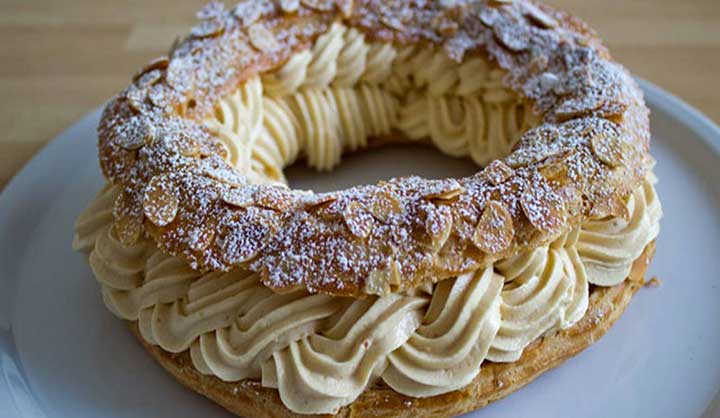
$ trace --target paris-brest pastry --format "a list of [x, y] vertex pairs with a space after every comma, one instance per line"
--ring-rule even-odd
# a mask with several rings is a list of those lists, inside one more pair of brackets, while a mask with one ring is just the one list
[[[596, 33], [577, 18], [534, 1], [249, 0], [228, 7], [214, 1], [204, 8], [189, 36], [173, 45], [168, 56], [152, 61], [134, 76], [131, 85], [108, 103], [99, 125], [99, 162], [107, 183], [77, 220], [74, 248], [87, 254], [107, 307], [126, 322], [153, 357], [182, 383], [240, 416], [276, 418], [328, 413], [340, 417], [448, 417], [473, 410], [513, 392], [600, 338], [621, 314], [642, 282], [658, 234], [661, 209], [654, 187], [647, 106], [630, 74], [613, 60]], [[318, 170], [332, 170], [344, 153], [398, 141], [431, 144], [447, 155], [473, 159], [480, 170], [470, 177], [433, 180], [410, 176], [324, 193], [289, 188], [282, 169], [300, 159]]]

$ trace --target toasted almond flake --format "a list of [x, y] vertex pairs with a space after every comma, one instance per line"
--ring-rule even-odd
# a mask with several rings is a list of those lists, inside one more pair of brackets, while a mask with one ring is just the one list
[[262, 23], [257, 23], [250, 26], [248, 30], [248, 33], [251, 45], [260, 51], [267, 53], [277, 50], [279, 45], [272, 32], [267, 29]]
[[430, 238], [431, 245], [431, 249], [435, 252], [439, 251], [447, 241], [452, 231], [453, 221], [451, 210], [446, 206], [439, 206], [439, 207], [432, 209], [426, 214], [424, 226]]
[[496, 186], [504, 182], [513, 175], [514, 172], [513, 169], [500, 160], [495, 160], [487, 166], [483, 172], [487, 177], [491, 184]]
[[495, 7], [499, 6], [510, 5], [514, 3], [514, 0], [489, 0], [488, 3], [491, 7]]
[[402, 21], [400, 21], [397, 17], [384, 14], [380, 16], [380, 20], [383, 24], [389, 28], [399, 32], [405, 31], [405, 26]]
[[541, 54], [533, 57], [529, 65], [531, 73], [540, 73], [547, 69], [549, 62], [547, 55]]
[[297, 11], [299, 7], [300, 3], [300, 0], [280, 0], [280, 6], [283, 11], [287, 13], [293, 13]]
[[222, 201], [233, 206], [245, 208], [252, 206], [255, 202], [253, 196], [254, 192], [252, 188], [248, 187], [229, 187], [221, 190], [221, 194], [220, 194]]
[[524, 5], [526, 9], [526, 14], [530, 21], [536, 25], [544, 29], [552, 29], [558, 26], [558, 22], [553, 18], [532, 3], [526, 2]]
[[217, 1], [211, 1], [205, 5], [202, 9], [197, 12], [196, 17], [202, 20], [215, 19], [223, 15], [224, 9], [224, 3]]
[[267, 244], [270, 229], [258, 219], [252, 219], [247, 217], [237, 222], [233, 223], [232, 227], [227, 231], [223, 237], [217, 240], [223, 259], [230, 265], [237, 265], [248, 261], [257, 256], [260, 252]]
[[176, 217], [179, 207], [179, 201], [169, 176], [167, 175], [160, 175], [152, 178], [148, 183], [145, 189], [143, 199], [143, 212], [147, 219], [157, 226], [162, 227], [171, 223]]
[[345, 222], [352, 234], [360, 238], [367, 238], [372, 230], [374, 225], [373, 218], [362, 205], [362, 204], [356, 201], [350, 201], [343, 212], [343, 217]]
[[194, 157], [199, 153], [200, 147], [197, 141], [192, 138], [184, 136], [177, 140], [176, 145], [177, 149], [181, 155], [188, 157]]
[[594, 98], [585, 96], [586, 97], [574, 98], [569, 98], [562, 102], [554, 111], [555, 115], [562, 121], [588, 115], [603, 106], [604, 102], [603, 98], [599, 96]]
[[191, 250], [196, 251], [202, 251], [208, 248], [213, 243], [215, 235], [215, 229], [205, 226], [203, 226], [189, 232], [189, 246]]
[[365, 293], [382, 296], [389, 294], [392, 290], [392, 288], [397, 288], [402, 282], [401, 266], [397, 261], [390, 259], [386, 268], [372, 270], [367, 276], [364, 287]]
[[133, 80], [135, 82], [142, 76], [147, 73], [156, 70], [163, 70], [167, 68], [169, 64], [169, 58], [166, 56], [161, 56], [150, 61], [144, 66], [134, 75]]
[[129, 150], [136, 150], [148, 144], [152, 144], [154, 137], [153, 129], [144, 118], [136, 117], [131, 119], [124, 125], [119, 126], [116, 138], [118, 145], [123, 148]]
[[136, 83], [139, 88], [145, 88], [153, 85], [162, 79], [162, 71], [158, 69], [155, 69], [150, 71], [143, 74], [138, 78]]
[[166, 108], [170, 103], [168, 95], [169, 91], [165, 85], [157, 84], [150, 87], [148, 91], [148, 97], [151, 103], [156, 106], [160, 108]]
[[447, 37], [451, 37], [457, 33], [459, 29], [458, 23], [444, 15], [442, 15], [437, 17], [434, 26], [438, 34]]
[[321, 193], [317, 194], [313, 193], [309, 193], [302, 196], [302, 205], [303, 209], [307, 211], [311, 211], [322, 208], [336, 201], [337, 197], [334, 193]]
[[136, 244], [139, 240], [143, 232], [142, 218], [138, 217], [122, 216], [123, 217], [116, 218], [113, 227], [113, 231], [118, 240], [125, 246], [130, 246]]
[[306, 7], [314, 10], [321, 11], [332, 11], [334, 8], [334, 0], [301, 0], [301, 3]]
[[465, 190], [457, 180], [451, 179], [446, 180], [430, 181], [426, 189], [421, 192], [424, 198], [430, 200], [450, 200], [462, 194]]
[[197, 38], [203, 38], [215, 36], [220, 35], [224, 30], [224, 24], [222, 20], [216, 19], [209, 20], [204, 20], [199, 24], [194, 27], [191, 31], [191, 35]]
[[499, 42], [501, 44], [511, 51], [516, 52], [520, 52], [528, 49], [530, 42], [529, 32], [518, 26], [509, 27], [508, 25], [494, 25], [493, 30], [495, 37]]
[[291, 209], [293, 202], [292, 197], [286, 188], [279, 186], [273, 186], [271, 187], [263, 187], [256, 190], [253, 197], [257, 206], [282, 212]]
[[545, 72], [541, 74], [539, 79], [541, 88], [545, 91], [549, 92], [554, 90], [558, 85], [560, 81], [557, 75], [551, 72]]
[[442, 9], [449, 9], [458, 6], [458, 1], [456, 0], [438, 0], [438, 3]]
[[116, 236], [121, 243], [127, 246], [133, 245], [139, 241], [143, 231], [143, 219], [142, 215], [137, 209], [131, 195], [127, 193], [121, 192], [115, 200], [113, 208], [113, 217], [114, 219], [113, 230]]
[[488, 254], [495, 255], [505, 252], [511, 245], [514, 235], [514, 230], [512, 218], [508, 210], [502, 203], [495, 201], [490, 201], [486, 206], [476, 226], [472, 239], [473, 243], [482, 251]]
[[623, 147], [618, 137], [607, 132], [600, 132], [591, 137], [590, 141], [591, 149], [597, 158], [604, 163], [612, 167], [616, 167], [622, 164], [623, 160]]
[[129, 105], [135, 112], [142, 113], [148, 93], [147, 89], [142, 88], [138, 88], [134, 86], [129, 88], [125, 95]]
[[211, 154], [217, 155], [224, 160], [226, 164], [230, 165], [230, 152], [227, 145], [222, 141], [218, 140], [213, 142], [211, 146], [212, 150]]
[[354, 4], [353, 0], [336, 0], [337, 5], [340, 11], [343, 18], [348, 19], [352, 17]]
[[258, 20], [261, 16], [262, 10], [259, 4], [256, 0], [245, 0], [238, 3], [232, 10], [234, 16], [241, 20], [243, 26], [248, 26], [252, 24]]
[[532, 225], [538, 230], [544, 233], [552, 233], [556, 232], [561, 228], [566, 219], [563, 202], [561, 198], [557, 195], [544, 178], [540, 174], [536, 174], [533, 178], [526, 186], [520, 198], [520, 202], [523, 212]]
[[501, 17], [498, 11], [492, 8], [484, 8], [480, 10], [479, 17], [481, 22], [488, 27], [492, 27], [496, 21]]
[[222, 159], [216, 156], [212, 156], [202, 160], [199, 168], [201, 169], [202, 173], [211, 178], [221, 182], [232, 186], [241, 187], [247, 185], [247, 179], [234, 170]]
[[382, 189], [374, 194], [370, 209], [371, 212], [374, 217], [384, 223], [388, 223], [391, 217], [401, 215], [404, 213], [404, 209], [403, 204], [399, 197], [392, 190]]
[[167, 84], [180, 93], [184, 93], [190, 90], [193, 86], [195, 74], [190, 60], [188, 59], [173, 59], [167, 70], [166, 78]]

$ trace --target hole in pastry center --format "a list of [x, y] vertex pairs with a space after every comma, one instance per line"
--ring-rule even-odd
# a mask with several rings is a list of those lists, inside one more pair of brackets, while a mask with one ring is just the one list
[[298, 189], [309, 189], [319, 192], [333, 191], [364, 184], [374, 184], [381, 180], [388, 180], [395, 177], [414, 175], [436, 179], [452, 177], [456, 178], [471, 175], [478, 170], [478, 166], [470, 160], [465, 158], [455, 158], [444, 154], [430, 145], [410, 144], [391, 144], [380, 147], [344, 155], [340, 164], [330, 172], [320, 172], [308, 166], [305, 161], [296, 162], [285, 170], [285, 174], [291, 188]]

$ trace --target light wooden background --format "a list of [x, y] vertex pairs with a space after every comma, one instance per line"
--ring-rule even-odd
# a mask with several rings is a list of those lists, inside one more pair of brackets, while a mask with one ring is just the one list
[[[164, 53], [176, 36], [187, 32], [193, 20], [194, 12], [204, 4], [204, 0], [0, 0], [0, 173], [0, 189], [39, 148], [73, 122], [102, 103], [127, 84], [132, 73], [148, 59]], [[547, 0], [552, 4], [572, 11], [586, 20], [600, 32], [616, 57], [636, 74], [660, 85], [702, 110], [717, 123], [720, 119], [720, 0]]]

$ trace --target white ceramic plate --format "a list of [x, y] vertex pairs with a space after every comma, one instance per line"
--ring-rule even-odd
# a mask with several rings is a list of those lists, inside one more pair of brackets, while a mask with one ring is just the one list
[[[74, 219], [102, 183], [95, 158], [97, 110], [63, 133], [32, 160], [8, 186], [0, 198], [0, 417], [45, 418], [134, 417], [174, 418], [193, 417], [230, 417], [225, 411], [176, 383], [147, 355], [122, 322], [114, 318], [103, 306], [97, 285], [83, 257], [70, 249]], [[708, 417], [720, 415], [720, 209], [720, 129], [695, 110], [652, 85], [642, 83], [652, 110], [653, 154], [657, 159], [658, 188], [665, 212], [655, 258], [647, 274], [661, 278], [662, 287], [641, 290], [624, 315], [601, 341], [520, 391], [470, 416], [487, 418], [504, 416], [647, 417]], [[297, 187], [333, 188], [411, 173], [435, 176], [467, 174], [473, 167], [428, 150], [393, 148], [352, 157], [332, 175], [309, 175], [306, 169], [290, 169]]]

